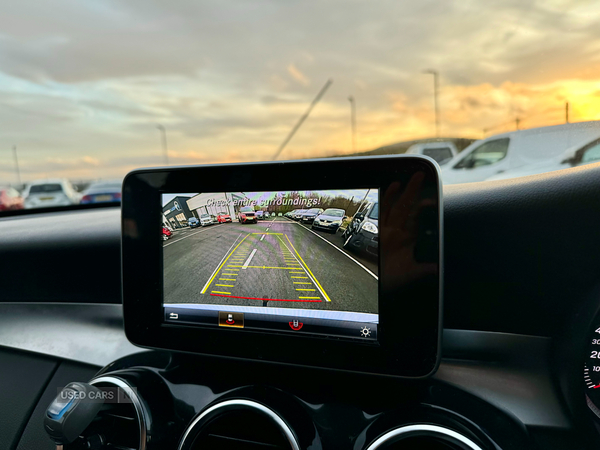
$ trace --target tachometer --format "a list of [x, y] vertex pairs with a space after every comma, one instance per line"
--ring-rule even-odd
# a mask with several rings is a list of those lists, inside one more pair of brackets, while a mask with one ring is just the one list
[[587, 358], [584, 368], [584, 381], [586, 388], [587, 403], [590, 409], [600, 418], [600, 327], [596, 327], [589, 339]]

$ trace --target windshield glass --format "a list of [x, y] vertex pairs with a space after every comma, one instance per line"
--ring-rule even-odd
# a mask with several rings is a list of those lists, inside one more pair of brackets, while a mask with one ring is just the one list
[[29, 194], [46, 193], [62, 192], [62, 186], [59, 184], [40, 184], [38, 185], [32, 185], [29, 191]]
[[[598, 149], [577, 153], [600, 138], [600, 112], [597, 107], [598, 81], [591, 57], [600, 43], [597, 33], [597, 4], [572, 0], [523, 2], [507, 1], [484, 2], [431, 0], [425, 6], [418, 2], [315, 2], [259, 1], [192, 2], [184, 0], [78, 2], [59, 0], [44, 5], [26, 0], [5, 3], [0, 20], [2, 26], [0, 82], [3, 149], [0, 153], [0, 184], [14, 187], [24, 199], [25, 208], [41, 207], [26, 196], [60, 191], [58, 184], [31, 185], [45, 179], [67, 179], [76, 189], [67, 191], [61, 205], [106, 201], [101, 195], [84, 199], [86, 191], [106, 181], [122, 179], [131, 170], [142, 167], [302, 159], [341, 156], [403, 154], [412, 146], [416, 153], [433, 157], [440, 165], [443, 184], [470, 183], [524, 176], [598, 162]], [[105, 185], [109, 194], [120, 191], [120, 183]], [[271, 176], [286, 176], [275, 167]]]
[[378, 218], [379, 208], [378, 203], [375, 203], [372, 208], [368, 215], [369, 218], [377, 220]]
[[318, 208], [314, 208], [310, 209], [306, 212], [309, 213], [314, 214], [318, 214], [321, 210]]
[[247, 206], [240, 208], [240, 212], [244, 213], [253, 212], [255, 212], [254, 211], [253, 207]]
[[344, 211], [339, 209], [327, 209], [321, 214], [323, 215], [337, 217], [343, 217], [344, 215]]

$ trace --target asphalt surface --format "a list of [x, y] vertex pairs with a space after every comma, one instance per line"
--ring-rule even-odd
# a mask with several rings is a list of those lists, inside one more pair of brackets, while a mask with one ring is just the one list
[[341, 249], [342, 239], [339, 232], [335, 235], [320, 231], [312, 231], [307, 227], [283, 217], [278, 217], [273, 220], [264, 220], [254, 224], [241, 224], [237, 222], [211, 225], [204, 228], [176, 230], [171, 238], [163, 243], [165, 303], [190, 303], [299, 308], [378, 313], [377, 263]]

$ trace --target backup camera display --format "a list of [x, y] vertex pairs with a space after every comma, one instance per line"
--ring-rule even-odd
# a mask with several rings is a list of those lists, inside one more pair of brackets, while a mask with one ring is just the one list
[[263, 330], [290, 333], [326, 335], [376, 341], [378, 320], [378, 215], [379, 193], [376, 188], [322, 191], [187, 193], [162, 194], [163, 283], [164, 317], [166, 322], [228, 328]]

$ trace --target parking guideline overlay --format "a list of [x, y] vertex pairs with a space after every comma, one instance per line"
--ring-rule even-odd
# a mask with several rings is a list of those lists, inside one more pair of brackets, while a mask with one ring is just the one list
[[[263, 232], [261, 233], [249, 233], [230, 251], [226, 255], [200, 293], [205, 295], [212, 284], [217, 290], [212, 290], [209, 294], [213, 296], [263, 301], [265, 307], [267, 301], [298, 302], [322, 302], [322, 297], [328, 302], [332, 301], [292, 244], [287, 234]], [[288, 270], [290, 284], [285, 290], [293, 289], [298, 294], [298, 299], [268, 298], [256, 297], [243, 293], [236, 294], [235, 283], [240, 273], [240, 269], [245, 272], [249, 269], [278, 270]], [[264, 259], [257, 264], [250, 265], [258, 252], [265, 254], [261, 244], [266, 244], [265, 236], [271, 236], [276, 237], [275, 241], [279, 244], [280, 253], [275, 250], [277, 246], [271, 249], [271, 253], [267, 252], [267, 256], [278, 256], [276, 263], [267, 265], [270, 261]], [[247, 238], [251, 235], [255, 235], [252, 240]], [[289, 245], [285, 242], [282, 236], [286, 239]], [[217, 282], [213, 283], [217, 278]]]

